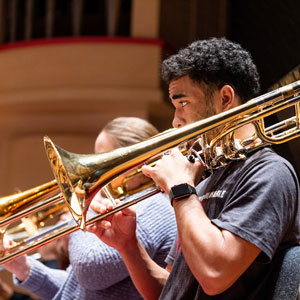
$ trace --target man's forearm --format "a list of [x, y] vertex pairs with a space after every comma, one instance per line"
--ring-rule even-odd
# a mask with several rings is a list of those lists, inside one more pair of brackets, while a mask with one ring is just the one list
[[129, 244], [124, 251], [120, 252], [121, 256], [125, 263], [131, 277], [137, 289], [144, 299], [149, 300], [158, 299], [161, 292], [164, 286], [169, 275], [169, 272], [154, 262], [148, 254], [138, 239], [136, 239], [133, 243]]
[[178, 233], [183, 253], [186, 261], [191, 271], [205, 292], [211, 295], [214, 295], [222, 292], [231, 286], [256, 258], [260, 251], [256, 246], [226, 230], [219, 228], [212, 223], [206, 215], [197, 197], [193, 195], [185, 200], [176, 202], [175, 201], [174, 206], [178, 228]]

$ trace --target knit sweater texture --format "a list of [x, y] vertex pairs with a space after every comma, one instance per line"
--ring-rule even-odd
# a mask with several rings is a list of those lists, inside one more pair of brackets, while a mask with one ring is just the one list
[[[52, 269], [44, 265], [40, 262], [31, 258], [31, 269], [27, 278], [21, 283], [14, 277], [15, 284], [30, 291], [41, 299], [67, 300], [72, 299], [99, 300], [104, 299], [108, 300], [125, 299], [142, 299], [131, 280], [125, 265], [117, 251], [100, 241], [95, 235], [88, 232], [83, 232], [78, 230], [70, 235], [69, 246], [69, 254], [70, 264], [67, 270]], [[137, 217], [137, 236], [150, 256], [161, 266], [165, 266], [165, 258], [168, 253], [176, 234], [176, 223], [174, 213], [167, 197], [163, 194], [158, 194], [135, 205]]]

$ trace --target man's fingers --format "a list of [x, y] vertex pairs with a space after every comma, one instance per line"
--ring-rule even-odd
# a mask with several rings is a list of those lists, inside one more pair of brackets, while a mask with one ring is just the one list
[[145, 166], [142, 166], [142, 171], [144, 175], [151, 178], [152, 176], [151, 177], [153, 169], [153, 168], [147, 165], [143, 165]]

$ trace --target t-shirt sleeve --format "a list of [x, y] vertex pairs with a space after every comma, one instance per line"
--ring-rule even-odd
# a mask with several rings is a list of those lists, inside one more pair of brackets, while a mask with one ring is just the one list
[[257, 246], [262, 252], [257, 259], [266, 262], [270, 261], [280, 242], [285, 240], [294, 220], [298, 205], [298, 187], [297, 178], [291, 166], [286, 161], [274, 155], [271, 158], [258, 160], [247, 166], [247, 169], [240, 172], [235, 184], [229, 192], [230, 196], [218, 217], [211, 220], [214, 224], [235, 234]]
[[166, 264], [174, 266], [173, 265], [173, 264], [175, 260], [176, 254], [176, 250], [178, 245], [178, 241], [177, 238], [176, 238], [173, 243], [169, 253], [168, 254], [165, 260]]

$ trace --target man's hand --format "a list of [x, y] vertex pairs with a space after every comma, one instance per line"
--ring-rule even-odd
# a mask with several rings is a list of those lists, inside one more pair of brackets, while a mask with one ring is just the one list
[[197, 185], [204, 171], [204, 168], [199, 160], [197, 160], [193, 163], [189, 162], [182, 154], [177, 147], [169, 151], [168, 150], [168, 155], [163, 155], [154, 167], [146, 165], [142, 167], [142, 171], [146, 176], [151, 177], [160, 188], [168, 195], [172, 186], [184, 183], [187, 183], [193, 186]]
[[[127, 244], [131, 241], [136, 239], [136, 215], [135, 211], [131, 208], [126, 208], [121, 211], [115, 213], [108, 217], [93, 224], [88, 226], [87, 229], [89, 232], [93, 233], [106, 244], [116, 249], [120, 252], [125, 249]], [[113, 209], [112, 203], [107, 199], [102, 198], [98, 193], [95, 197], [91, 203], [90, 207], [98, 214], [102, 214]], [[117, 205], [121, 202], [116, 202]]]

